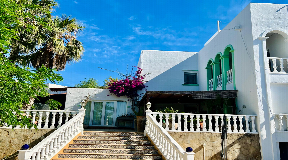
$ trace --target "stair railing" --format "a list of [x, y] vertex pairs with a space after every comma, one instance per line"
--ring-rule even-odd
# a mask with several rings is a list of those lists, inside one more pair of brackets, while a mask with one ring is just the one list
[[71, 119], [66, 123], [52, 133], [47, 137], [40, 142], [35, 146], [29, 150], [19, 150], [18, 159], [21, 160], [35, 160], [50, 159], [55, 155], [69, 142], [78, 134], [81, 132], [83, 133], [83, 122], [85, 114], [85, 110], [86, 109], [83, 108], [79, 109], [79, 114], [78, 114]]
[[164, 157], [168, 160], [194, 160], [194, 152], [185, 152], [183, 148], [174, 140], [164, 128], [163, 129], [156, 120], [156, 118], [151, 115], [152, 111], [150, 110], [148, 106], [150, 102], [149, 101], [147, 105], [148, 109], [146, 112], [146, 124], [144, 133], [147, 137], [148, 135], [152, 141], [159, 150]]

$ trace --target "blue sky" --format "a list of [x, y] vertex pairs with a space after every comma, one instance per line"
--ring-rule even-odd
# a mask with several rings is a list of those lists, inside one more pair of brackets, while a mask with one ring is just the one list
[[[100, 67], [115, 71], [119, 71], [126, 74], [128, 68], [128, 72], [131, 71], [131, 67], [137, 65], [141, 50], [185, 51], [196, 52], [200, 51], [203, 47], [205, 42], [217, 31], [217, 20], [220, 20], [220, 29], [224, 28], [235, 16], [251, 2], [251, 0], [206, 0], [202, 1], [188, 0], [147, 0], [143, 1], [135, 0], [56, 0], [59, 4], [52, 15], [56, 16], [67, 15], [77, 19], [85, 28], [79, 35], [78, 38], [83, 44], [85, 51], [81, 61], [68, 64], [65, 70], [58, 72], [63, 76], [64, 80], [59, 84], [71, 87], [78, 83], [86, 78], [93, 78], [97, 80], [100, 85], [103, 85], [103, 81], [111, 76], [115, 78], [119, 75], [99, 68]], [[273, 1], [264, 1], [267, 3], [288, 3], [288, 0], [275, 0]], [[265, 2], [253, 0], [254, 3]]]

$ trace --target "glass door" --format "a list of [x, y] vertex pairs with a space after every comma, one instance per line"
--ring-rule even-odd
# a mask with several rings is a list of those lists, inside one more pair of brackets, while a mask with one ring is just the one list
[[92, 121], [92, 125], [101, 125], [102, 118], [103, 102], [94, 102], [93, 117]]
[[89, 125], [95, 126], [93, 125], [102, 126], [113, 126], [115, 125], [116, 117], [116, 109], [117, 103], [115, 102], [93, 102], [91, 106], [91, 110], [90, 112], [91, 116]]
[[109, 125], [113, 125], [115, 124], [114, 119], [115, 115], [114, 117], [115, 109], [114, 102], [106, 102], [105, 107], [104, 123], [104, 125], [108, 126]]

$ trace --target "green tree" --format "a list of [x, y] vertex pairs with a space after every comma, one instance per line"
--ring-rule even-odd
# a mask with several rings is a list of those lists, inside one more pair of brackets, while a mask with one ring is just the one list
[[62, 77], [58, 74], [54, 72], [54, 71], [43, 66], [36, 70], [32, 70], [29, 68], [16, 65], [3, 56], [0, 56], [0, 117], [0, 126], [7, 124], [8, 126], [12, 125], [14, 127], [17, 125], [23, 126], [26, 125], [30, 127], [34, 126], [31, 123], [31, 118], [27, 117], [22, 113], [21, 113], [19, 109], [25, 109], [26, 105], [24, 104], [29, 104], [31, 98], [37, 98], [35, 97], [40, 96], [44, 97], [49, 95], [46, 89], [47, 86], [45, 84], [48, 80], [54, 83], [62, 80]]
[[84, 81], [80, 81], [80, 83], [75, 85], [75, 87], [80, 88], [101, 88], [98, 84], [97, 82], [98, 81], [93, 78], [88, 78], [90, 79], [86, 80], [86, 77]]
[[[52, 17], [51, 12], [57, 4], [54, 0], [22, 0], [16, 1], [2, 0], [5, 2], [0, 2], [0, 5], [6, 7], [5, 4], [7, 4], [9, 9], [1, 8], [2, 15], [13, 14], [9, 17], [5, 17], [12, 20], [3, 22], [6, 30], [10, 32], [9, 36], [11, 36], [4, 47], [9, 48], [9, 59], [16, 63], [18, 63], [27, 66], [32, 66], [35, 68], [39, 68], [43, 65], [50, 69], [54, 68], [58, 70], [61, 70], [65, 68], [66, 62], [77, 61], [81, 58], [84, 50], [81, 42], [76, 39], [76, 36], [83, 27], [76, 23], [76, 19], [72, 19], [66, 16], [58, 17]], [[14, 5], [17, 9], [13, 9]]]

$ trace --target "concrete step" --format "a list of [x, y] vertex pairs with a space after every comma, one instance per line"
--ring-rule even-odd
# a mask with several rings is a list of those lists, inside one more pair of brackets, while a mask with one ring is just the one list
[[90, 135], [105, 136], [144, 136], [143, 132], [111, 132], [95, 131], [85, 131], [84, 130], [83, 135]]
[[153, 145], [144, 145], [132, 144], [128, 145], [124, 144], [116, 144], [112, 145], [104, 144], [77, 144], [73, 143], [75, 144], [69, 144], [69, 148], [93, 148], [110, 149], [155, 149]]
[[158, 154], [138, 154], [140, 155], [134, 154], [120, 154], [122, 155], [116, 154], [109, 154], [109, 155], [105, 153], [103, 154], [96, 154], [88, 153], [90, 154], [84, 153], [70, 153], [66, 154], [58, 154], [58, 158], [87, 158], [104, 159], [149, 159], [156, 160], [160, 160], [163, 158]]
[[99, 140], [148, 140], [148, 138], [144, 136], [105, 136], [89, 135], [85, 136], [87, 135], [83, 136], [80, 136], [76, 139], [84, 139]]
[[151, 142], [147, 140], [134, 140], [136, 141], [130, 140], [93, 140], [81, 139], [80, 139], [73, 140], [73, 143], [82, 144], [111, 144], [109, 145], [118, 144], [137, 144], [142, 145], [147, 144], [151, 144]]
[[85, 148], [87, 149], [79, 148], [73, 148], [75, 149], [68, 148], [70, 149], [65, 149], [64, 148], [63, 153], [88, 153], [86, 154], [93, 153], [98, 153], [115, 154], [158, 154], [158, 151], [154, 149], [97, 149]]

